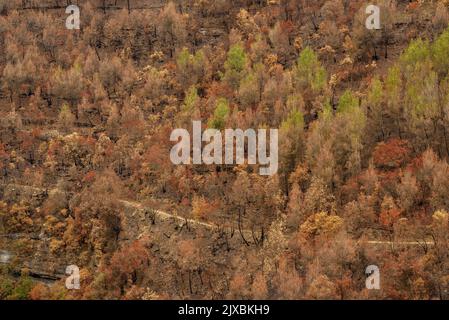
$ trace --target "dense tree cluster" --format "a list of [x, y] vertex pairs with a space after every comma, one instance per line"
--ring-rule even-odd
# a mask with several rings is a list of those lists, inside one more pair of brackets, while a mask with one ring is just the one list
[[[119, 1], [81, 1], [81, 30], [65, 30], [63, 1], [48, 1], [46, 10], [37, 10], [44, 2], [0, 1], [0, 234], [17, 236], [0, 238], [0, 246], [16, 253], [11, 264], [0, 270], [0, 299], [58, 299], [67, 298], [104, 299], [228, 298], [233, 299], [358, 299], [362, 298], [449, 299], [449, 64], [448, 1], [377, 0], [382, 12], [382, 30], [366, 30], [366, 2], [343, 0], [271, 0]], [[257, 165], [173, 165], [170, 159], [170, 131], [179, 127], [192, 131], [192, 120], [201, 120], [204, 128], [279, 128], [279, 172], [271, 177], [260, 176]], [[61, 281], [49, 286], [31, 282], [28, 268], [36, 252], [44, 253], [54, 268], [76, 263], [81, 269], [81, 291], [67, 291]], [[128, 213], [130, 203], [161, 210], [186, 221], [174, 227], [159, 221], [155, 212], [147, 212], [143, 228], [136, 215]], [[365, 268], [372, 263], [380, 267], [383, 289], [370, 291], [365, 288]], [[21, 186], [44, 191], [42, 196], [13, 193], [8, 186]]]

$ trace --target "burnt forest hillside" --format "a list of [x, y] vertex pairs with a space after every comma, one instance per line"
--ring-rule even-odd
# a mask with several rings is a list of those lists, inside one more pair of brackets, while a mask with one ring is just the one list
[[[66, 1], [0, 0], [0, 299], [449, 299], [449, 0], [374, 0], [370, 2], [355, 0], [83, 0]], [[191, 130], [193, 121], [201, 120], [204, 128], [279, 128], [279, 169], [273, 176], [259, 175], [259, 164], [219, 165], [174, 165], [170, 159], [170, 133], [176, 128]], [[381, 29], [370, 30], [365, 26], [367, 4], [380, 7]], [[380, 269], [381, 290], [367, 290], [365, 269], [372, 264]], [[66, 7], [72, 3], [80, 8], [80, 29], [66, 29]], [[80, 290], [66, 289], [66, 269], [70, 264], [80, 267]]]

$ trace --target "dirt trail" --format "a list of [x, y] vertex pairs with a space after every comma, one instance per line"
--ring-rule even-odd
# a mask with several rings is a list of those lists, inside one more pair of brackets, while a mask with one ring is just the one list
[[209, 229], [216, 229], [217, 227], [216, 225], [192, 219], [187, 219], [181, 216], [168, 213], [160, 210], [156, 210], [152, 208], [143, 206], [141, 203], [127, 200], [119, 200], [120, 203], [126, 206], [133, 207], [137, 209], [144, 210], [148, 210], [152, 212], [156, 215], [156, 217], [163, 219], [174, 219], [179, 221], [180, 222], [186, 222], [192, 225], [197, 225], [205, 227]]
[[[182, 223], [186, 223], [192, 226], [198, 226], [215, 231], [219, 229], [219, 226], [215, 224], [186, 218], [181, 216], [152, 208], [144, 206], [142, 203], [134, 201], [121, 199], [119, 201], [122, 205], [140, 210], [145, 210], [154, 213], [154, 218], [165, 220], [171, 219]], [[368, 245], [379, 246], [417, 246], [433, 246], [436, 244], [432, 241], [398, 241], [376, 240], [366, 240], [361, 242]], [[29, 190], [39, 193], [48, 193], [49, 189], [35, 187], [15, 184], [3, 184], [6, 187]], [[241, 232], [246, 239], [251, 239], [253, 234], [252, 230], [243, 229]]]
[[[214, 230], [219, 229], [217, 225], [196, 220], [192, 219], [187, 219], [183, 217], [178, 215], [174, 215], [160, 210], [156, 210], [145, 206], [138, 202], [131, 201], [127, 200], [119, 200], [122, 204], [142, 210], [151, 210], [158, 218], [165, 219], [172, 219], [176, 220], [180, 222], [186, 222], [191, 225], [196, 225], [205, 227], [208, 229]], [[397, 241], [375, 240], [369, 240], [367, 241], [360, 241], [363, 243], [369, 245], [381, 245], [398, 246], [396, 245], [405, 246], [433, 246], [435, 243], [432, 241]], [[242, 232], [244, 236], [250, 238], [252, 233], [251, 230], [244, 229]]]

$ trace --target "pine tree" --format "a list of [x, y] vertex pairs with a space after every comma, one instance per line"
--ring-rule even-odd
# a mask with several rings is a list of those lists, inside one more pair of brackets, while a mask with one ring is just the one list
[[320, 63], [316, 55], [310, 47], [307, 47], [301, 52], [299, 57], [293, 70], [296, 84], [297, 88], [305, 90], [309, 88], [314, 92], [321, 92], [325, 88], [327, 80], [326, 72], [324, 68]]
[[183, 48], [183, 49], [179, 54], [176, 60], [177, 65], [179, 82], [183, 88], [188, 88], [193, 85], [197, 85], [201, 82], [206, 80], [207, 74], [208, 62], [205, 55], [203, 50], [199, 50], [192, 55], [187, 48]]
[[280, 168], [279, 172], [281, 179], [284, 193], [289, 194], [289, 175], [293, 172], [297, 165], [304, 157], [304, 139], [303, 135], [304, 127], [304, 118], [302, 113], [298, 109], [293, 109], [288, 116], [282, 123], [280, 129], [280, 157], [279, 155], [280, 163]]
[[244, 73], [247, 67], [248, 59], [245, 51], [243, 47], [240, 43], [232, 45], [228, 52], [226, 61], [224, 66], [225, 70], [224, 77], [223, 75], [223, 80], [227, 82], [233, 89], [237, 89], [241, 80], [244, 76]]
[[219, 130], [223, 130], [225, 128], [226, 120], [230, 112], [229, 103], [225, 98], [221, 98], [217, 101], [215, 110], [213, 115], [209, 121], [209, 127], [214, 128]]
[[448, 59], [449, 47], [449, 27], [436, 39], [432, 45], [431, 49], [432, 55], [432, 59], [435, 69], [440, 77], [443, 78], [447, 76], [449, 71], [449, 63]]

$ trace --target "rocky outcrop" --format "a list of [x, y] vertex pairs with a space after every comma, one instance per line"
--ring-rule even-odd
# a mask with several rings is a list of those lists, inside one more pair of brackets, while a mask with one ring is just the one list
[[0, 250], [0, 264], [7, 264], [10, 260], [12, 256], [12, 253], [8, 251], [4, 250]]

